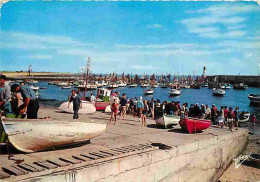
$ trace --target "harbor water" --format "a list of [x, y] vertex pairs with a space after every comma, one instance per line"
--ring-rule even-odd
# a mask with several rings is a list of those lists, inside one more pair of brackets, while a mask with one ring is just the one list
[[[126, 94], [128, 98], [132, 98], [141, 96], [145, 99], [151, 100], [152, 98], [161, 100], [161, 102], [166, 101], [179, 101], [182, 103], [186, 102], [189, 104], [193, 104], [197, 103], [202, 104], [209, 104], [210, 108], [213, 103], [219, 108], [221, 106], [236, 107], [237, 105], [240, 109], [240, 111], [247, 111], [256, 112], [260, 113], [260, 107], [258, 106], [251, 105], [249, 100], [247, 96], [251, 93], [254, 94], [260, 94], [260, 88], [253, 87], [249, 87], [245, 90], [227, 89], [225, 96], [212, 96], [212, 90], [206, 87], [202, 87], [199, 89], [182, 89], [181, 95], [172, 97], [168, 93], [170, 88], [161, 88], [159, 87], [154, 89], [154, 95], [144, 95], [143, 91], [148, 88], [142, 88], [139, 86], [133, 88], [125, 87], [121, 87], [113, 90], [112, 92], [119, 91], [121, 95], [124, 93]], [[47, 89], [40, 89], [40, 99], [45, 101], [47, 105], [58, 106], [58, 104], [62, 102], [67, 100], [71, 90], [76, 88], [67, 89], [63, 89], [55, 85], [48, 85], [48, 82], [43, 81], [35, 85], [42, 87], [47, 87]], [[91, 93], [96, 95], [97, 91], [95, 90], [90, 90], [86, 92], [88, 97]], [[84, 92], [81, 92], [81, 96], [83, 96]]]

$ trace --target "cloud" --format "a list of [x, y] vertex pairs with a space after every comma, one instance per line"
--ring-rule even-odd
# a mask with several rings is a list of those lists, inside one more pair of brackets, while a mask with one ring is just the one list
[[181, 23], [185, 25], [189, 33], [197, 34], [201, 37], [206, 38], [210, 38], [214, 39], [219, 38], [230, 38], [230, 39], [244, 36], [247, 34], [245, 30], [241, 30], [246, 26], [244, 24], [240, 24], [246, 22], [247, 17], [241, 15], [242, 12], [244, 14], [249, 13], [260, 12], [260, 8], [258, 5], [234, 4], [222, 4], [220, 5], [214, 5], [207, 8], [203, 8], [198, 10], [192, 11], [186, 11], [186, 13], [190, 14], [195, 14], [196, 18], [188, 18], [181, 21]]
[[72, 38], [70, 37], [54, 35], [44, 35], [34, 34], [21, 32], [17, 32], [9, 31], [11, 32], [3, 31], [1, 33], [2, 40], [0, 48], [5, 49], [14, 49], [27, 50], [48, 49], [59, 49], [63, 47], [96, 47], [97, 45], [92, 44], [88, 44]]
[[150, 24], [152, 25], [147, 25], [147, 28], [158, 28], [156, 29], [161, 28], [162, 28], [162, 25], [158, 24]]
[[53, 56], [51, 55], [29, 55], [28, 58], [31, 59], [52, 59]]

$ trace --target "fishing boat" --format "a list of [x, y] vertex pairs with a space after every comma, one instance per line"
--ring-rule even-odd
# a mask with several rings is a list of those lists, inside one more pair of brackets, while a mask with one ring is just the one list
[[26, 82], [29, 84], [35, 84], [39, 82], [36, 80], [27, 80]]
[[203, 87], [208, 87], [209, 86], [208, 83], [204, 83], [200, 86]]
[[195, 118], [187, 117], [189, 118], [184, 118], [179, 121], [179, 125], [181, 126], [182, 130], [183, 130], [191, 134], [194, 133], [199, 132], [206, 129], [210, 127], [211, 123], [211, 121], [209, 120], [207, 120]]
[[144, 91], [144, 94], [147, 95], [152, 95], [154, 93], [154, 89], [148, 89]]
[[[97, 89], [97, 85], [93, 84], [87, 84], [87, 90], [96, 90]], [[76, 88], [80, 89], [81, 90], [85, 90], [86, 88], [85, 84], [83, 85], [76, 86]]]
[[169, 115], [163, 115], [163, 116], [155, 120], [156, 124], [156, 125], [161, 126], [167, 128], [174, 126], [172, 125], [177, 125], [180, 120], [180, 117], [179, 116]]
[[[82, 114], [94, 114], [96, 111], [96, 109], [94, 105], [90, 102], [86, 101], [82, 101], [82, 109], [79, 109], [79, 112], [77, 113]], [[68, 102], [65, 102], [61, 104], [58, 108], [58, 110], [60, 110], [67, 113], [74, 113], [73, 108], [73, 102], [71, 102], [69, 108], [68, 107]]]
[[212, 91], [212, 95], [215, 96], [224, 96], [225, 94], [225, 90], [224, 90], [220, 88], [213, 88]]
[[244, 123], [249, 121], [250, 116], [250, 112], [242, 112], [239, 114], [239, 118], [238, 122], [240, 123]]
[[109, 84], [107, 88], [112, 89], [118, 88], [118, 85], [116, 84], [110, 84], [110, 86]]
[[118, 83], [118, 87], [126, 87], [128, 85], [124, 82], [120, 81]]
[[148, 84], [144, 83], [142, 85], [141, 83], [141, 88], [145, 88], [148, 87]]
[[248, 86], [243, 83], [238, 83], [233, 85], [233, 89], [245, 90], [247, 87]]
[[135, 84], [130, 84], [129, 87], [133, 87], [131, 88], [136, 87], [138, 86], [138, 85], [134, 83]]
[[52, 149], [58, 146], [65, 146], [89, 141], [91, 139], [100, 135], [104, 132], [106, 128], [105, 124], [90, 123], [80, 122], [59, 121], [42, 119], [13, 119], [5, 118], [1, 117], [0, 128], [0, 132], [6, 134], [8, 141], [13, 147], [22, 152], [29, 153], [50, 149]]
[[30, 88], [35, 91], [38, 91], [39, 89], [39, 87], [31, 85]]
[[157, 88], [158, 86], [158, 84], [153, 84], [152, 83], [151, 88]]
[[160, 87], [163, 88], [167, 88], [169, 87], [165, 84], [161, 84]]
[[179, 88], [175, 85], [174, 87], [173, 85], [169, 91], [169, 95], [172, 96], [176, 96], [181, 94], [181, 89]]
[[260, 95], [252, 94], [248, 94], [248, 97], [251, 103], [256, 104], [260, 104]]
[[97, 101], [95, 102], [95, 106], [97, 111], [104, 111], [109, 104], [110, 106], [110, 100], [111, 90], [104, 88], [99, 88], [97, 92]]
[[63, 86], [62, 89], [71, 89], [71, 86]]
[[69, 84], [65, 82], [59, 82], [58, 81], [57, 86], [67, 86]]
[[225, 89], [230, 89], [231, 87], [230, 83], [226, 83], [228, 84], [225, 84]]

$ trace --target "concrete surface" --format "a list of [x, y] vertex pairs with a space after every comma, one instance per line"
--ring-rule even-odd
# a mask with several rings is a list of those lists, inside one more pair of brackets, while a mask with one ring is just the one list
[[[104, 134], [92, 140], [90, 144], [72, 148], [28, 154], [15, 154], [13, 158], [20, 159], [24, 159], [26, 163], [35, 160], [40, 160], [47, 159], [51, 157], [73, 154], [78, 154], [82, 152], [119, 147], [149, 143], [161, 143], [171, 147], [171, 149], [167, 150], [158, 149], [125, 156], [114, 160], [105, 160], [97, 164], [88, 166], [80, 165], [73, 165], [54, 171], [46, 170], [38, 174], [34, 173], [20, 176], [12, 176], [6, 180], [9, 181], [23, 180], [28, 181], [75, 181], [79, 182], [84, 181], [176, 181], [217, 181], [232, 160], [234, 155], [240, 154], [247, 141], [247, 130], [243, 129], [233, 132], [228, 131], [228, 129], [224, 128], [211, 127], [203, 132], [196, 134], [187, 134], [182, 132], [179, 126], [168, 129], [158, 128], [153, 120], [147, 120], [147, 127], [141, 127], [141, 123], [134, 117], [128, 116], [126, 120], [119, 120], [115, 125], [111, 124], [107, 125], [107, 129]], [[49, 116], [55, 119], [62, 120], [70, 120], [72, 114], [61, 113], [51, 109], [41, 109], [39, 113], [40, 118]], [[110, 115], [103, 113], [98, 113], [88, 116], [80, 115], [79, 121], [86, 122], [94, 122], [101, 123], [108, 122]], [[0, 165], [13, 165], [14, 161], [8, 160], [7, 154], [1, 154], [0, 159]]]

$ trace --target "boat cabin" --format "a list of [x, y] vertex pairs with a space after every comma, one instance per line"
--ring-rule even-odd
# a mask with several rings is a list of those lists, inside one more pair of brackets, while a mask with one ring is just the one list
[[97, 98], [103, 100], [105, 102], [111, 101], [110, 100], [111, 90], [104, 88], [99, 88], [97, 91]]

